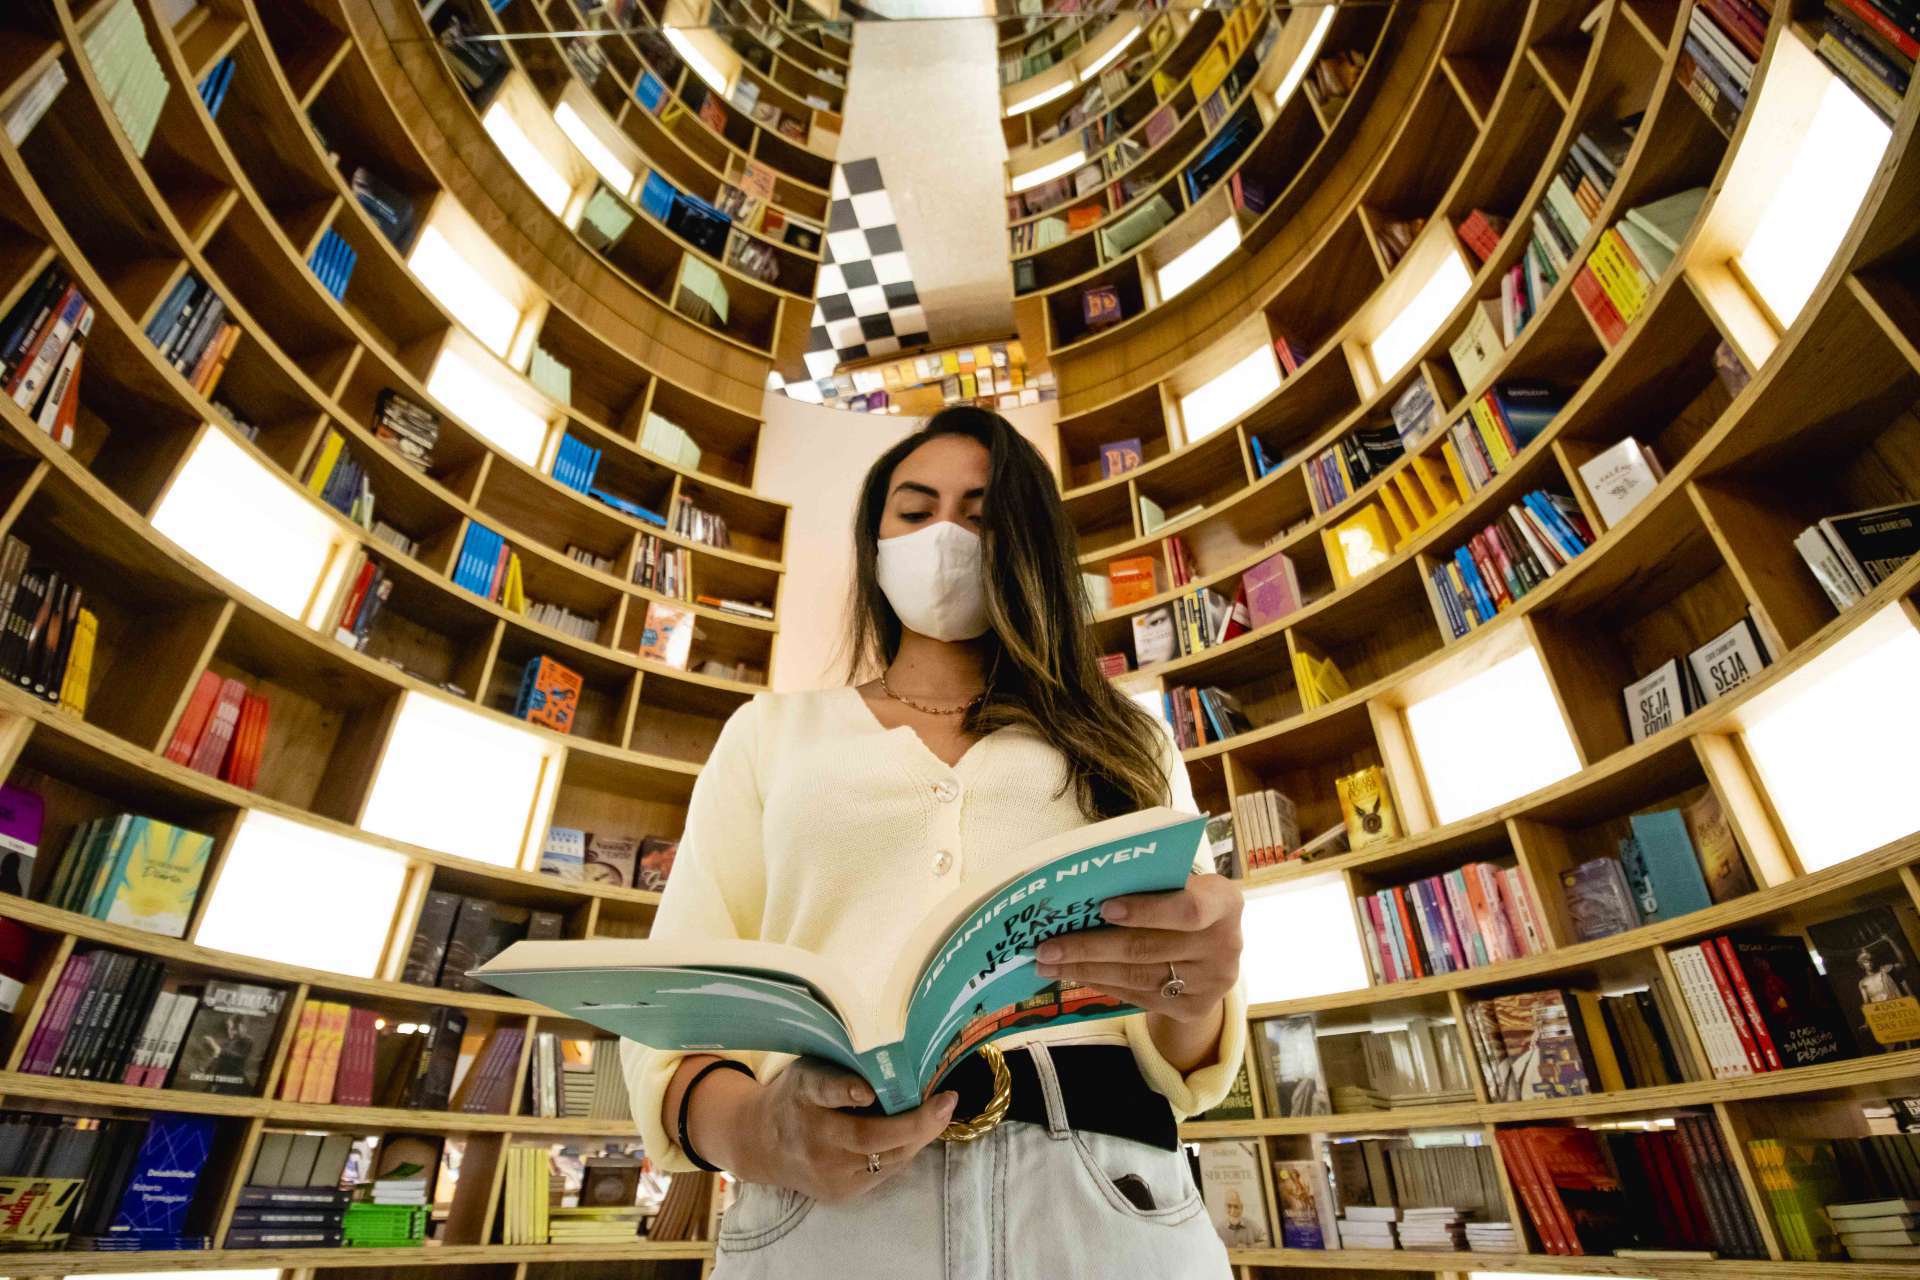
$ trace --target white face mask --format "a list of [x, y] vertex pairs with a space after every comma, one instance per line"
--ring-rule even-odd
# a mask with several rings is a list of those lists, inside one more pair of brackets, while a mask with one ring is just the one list
[[954, 642], [976, 638], [988, 630], [982, 563], [982, 543], [979, 535], [947, 520], [911, 533], [877, 541], [877, 583], [905, 627], [940, 641]]

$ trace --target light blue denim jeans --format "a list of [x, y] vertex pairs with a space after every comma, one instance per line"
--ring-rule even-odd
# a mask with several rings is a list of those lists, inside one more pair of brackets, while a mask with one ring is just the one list
[[[714, 1280], [1092, 1280], [1097, 1278], [1154, 1277], [1158, 1280], [1224, 1280], [1232, 1274], [1223, 1245], [1212, 1228], [1183, 1152], [1067, 1128], [1056, 1075], [1044, 1045], [1029, 1045], [1046, 1102], [1048, 1125], [1006, 1121], [972, 1144], [933, 1143], [874, 1191], [846, 1202], [824, 1204], [789, 1189], [743, 1182], [720, 1225]], [[1114, 1183], [1129, 1174], [1140, 1178], [1150, 1193], [1153, 1209], [1140, 1209]]]

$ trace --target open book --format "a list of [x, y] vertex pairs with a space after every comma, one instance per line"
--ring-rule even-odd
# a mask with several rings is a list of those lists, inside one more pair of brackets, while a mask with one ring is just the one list
[[961, 886], [923, 917], [900, 956], [876, 957], [871, 972], [850, 972], [834, 961], [789, 944], [733, 939], [522, 941], [472, 972], [492, 985], [609, 1032], [658, 1049], [799, 1053], [829, 1060], [863, 1076], [889, 1115], [915, 1107], [969, 1051], [990, 1039], [1067, 1020], [1085, 1020], [1133, 1012], [1136, 1007], [1094, 991], [1037, 976], [1032, 952], [1047, 937], [1102, 924], [1099, 907], [1111, 896], [1180, 889], [1190, 874], [1206, 819], [1161, 807], [1109, 819], [1031, 845], [1017, 860], [1023, 871], [989, 889]]

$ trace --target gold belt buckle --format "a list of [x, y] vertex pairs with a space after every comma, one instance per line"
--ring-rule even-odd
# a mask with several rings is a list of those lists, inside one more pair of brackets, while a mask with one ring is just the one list
[[970, 1143], [984, 1136], [1001, 1122], [1010, 1105], [1011, 1078], [1001, 1050], [995, 1044], [982, 1044], [978, 1051], [991, 1068], [993, 1076], [993, 1095], [980, 1114], [968, 1120], [951, 1122], [938, 1136], [945, 1141], [957, 1143]]

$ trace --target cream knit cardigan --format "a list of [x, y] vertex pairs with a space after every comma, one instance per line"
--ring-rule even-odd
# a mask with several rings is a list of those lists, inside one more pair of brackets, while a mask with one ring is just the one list
[[[672, 875], [650, 933], [655, 938], [724, 936], [785, 942], [831, 957], [850, 971], [891, 965], [922, 914], [959, 883], [987, 888], [1017, 871], [1011, 857], [1033, 842], [1086, 824], [1070, 789], [1059, 795], [1066, 767], [1060, 753], [1030, 732], [1004, 728], [979, 741], [951, 768], [933, 754], [910, 727], [883, 728], [854, 688], [756, 696], [730, 716], [695, 784]], [[1218, 1058], [1183, 1075], [1162, 1057], [1147, 1032], [1144, 1013], [1017, 1034], [997, 1042], [1008, 1049], [1023, 1043], [1126, 1043], [1147, 1080], [1183, 1118], [1213, 1107], [1228, 1093], [1243, 1057], [1246, 1033], [1243, 983], [1229, 995]], [[622, 1064], [646, 1151], [665, 1171], [692, 1169], [661, 1116], [663, 1096], [683, 1054], [621, 1042]], [[1169, 736], [1165, 740], [1173, 808], [1197, 811], [1185, 769]], [[791, 1059], [785, 1055], [739, 1053], [764, 1080]], [[1196, 871], [1213, 869], [1204, 843], [1195, 855]]]

